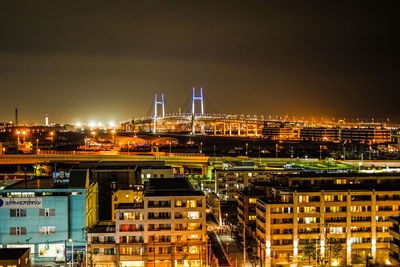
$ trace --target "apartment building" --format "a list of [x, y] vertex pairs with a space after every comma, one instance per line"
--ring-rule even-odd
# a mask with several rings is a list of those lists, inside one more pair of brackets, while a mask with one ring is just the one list
[[252, 183], [256, 181], [268, 181], [271, 179], [273, 172], [269, 171], [257, 170], [251, 169], [253, 170], [215, 170], [215, 191], [221, 200], [230, 201], [235, 201], [238, 197], [240, 191], [247, 187]]
[[380, 185], [387, 184], [395, 186], [400, 186], [400, 173], [372, 173], [374, 174], [353, 172], [347, 173], [323, 173], [325, 174], [317, 173], [308, 173], [288, 174], [278, 175], [273, 178], [273, 181], [279, 181], [281, 185], [286, 185], [290, 187], [309, 185], [315, 185], [358, 184]]
[[156, 178], [172, 178], [174, 177], [173, 170], [171, 167], [166, 167], [162, 168], [143, 168], [140, 170], [141, 184], [143, 184], [149, 181], [149, 179]]
[[394, 226], [389, 229], [389, 233], [392, 239], [390, 243], [390, 248], [389, 246], [390, 251], [389, 258], [390, 263], [395, 266], [400, 266], [400, 216], [394, 216], [390, 218], [390, 222], [391, 220]]
[[[190, 183], [185, 178], [171, 178], [155, 179], [149, 179], [149, 184], [144, 190], [143, 201], [129, 203], [125, 201], [118, 203], [119, 197], [115, 202], [115, 222], [103, 222], [89, 231], [88, 239], [92, 262], [93, 266], [120, 266], [124, 267], [137, 266], [204, 266], [208, 257], [206, 226], [206, 200], [203, 192], [194, 190]], [[124, 194], [137, 194], [137, 192], [124, 190]]]
[[[261, 248], [258, 252], [266, 267], [279, 265], [283, 266], [319, 264], [342, 265], [364, 264], [368, 261], [373, 263], [384, 264], [389, 263], [389, 243], [392, 238], [389, 233], [389, 229], [393, 226], [393, 222], [388, 217], [399, 214], [400, 200], [400, 190], [395, 187], [386, 186], [350, 185], [320, 185], [318, 186], [300, 186], [295, 190], [284, 188], [273, 188], [273, 197], [258, 199], [257, 206], [256, 234]], [[310, 250], [318, 252], [315, 260], [311, 257], [307, 257]]]
[[239, 224], [244, 225], [249, 229], [249, 233], [255, 233], [256, 225], [256, 208], [258, 199], [266, 196], [266, 192], [262, 190], [257, 189], [253, 187], [249, 187], [239, 192], [239, 196], [237, 200], [238, 205], [237, 206], [237, 216]]

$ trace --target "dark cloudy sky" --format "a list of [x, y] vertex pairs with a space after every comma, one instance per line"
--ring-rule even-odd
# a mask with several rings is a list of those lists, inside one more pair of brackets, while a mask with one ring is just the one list
[[225, 1], [40, 1], [0, 0], [0, 121], [13, 119], [13, 108], [19, 107], [20, 119], [26, 122], [41, 121], [45, 113], [49, 113], [51, 121], [65, 122], [118, 121], [149, 114], [155, 92], [165, 92], [168, 112], [177, 112], [178, 108], [188, 109], [188, 99], [193, 86], [204, 88], [206, 96], [206, 112], [302, 116], [349, 118], [389, 118], [400, 120], [399, 107], [400, 92], [399, 71], [399, 13], [393, 2], [375, 1], [371, 4], [364, 2], [340, 1]]

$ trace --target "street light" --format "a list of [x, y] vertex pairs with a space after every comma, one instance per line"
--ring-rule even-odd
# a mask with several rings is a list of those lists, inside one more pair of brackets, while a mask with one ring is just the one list
[[247, 157], [248, 155], [248, 143], [246, 143], [246, 153], [245, 151]]
[[97, 132], [93, 131], [91, 133], [93, 137], [93, 141], [94, 140], [96, 133]]
[[51, 142], [53, 143], [54, 141], [54, 133], [52, 130], [50, 133]]
[[111, 131], [112, 135], [113, 145], [115, 145], [115, 135], [116, 131], [114, 130]]
[[70, 238], [66, 240], [65, 243], [65, 267], [67, 264], [67, 243], [71, 243], [71, 251], [72, 249], [71, 253], [72, 263], [72, 267], [74, 266], [74, 249], [73, 240]]
[[25, 137], [27, 133], [25, 130], [23, 132], [22, 130], [23, 137], [23, 141], [25, 144]]
[[36, 154], [38, 154], [39, 153], [38, 146], [39, 139], [36, 139]]
[[171, 142], [169, 141], [166, 142], [169, 144], [169, 154], [171, 154]]

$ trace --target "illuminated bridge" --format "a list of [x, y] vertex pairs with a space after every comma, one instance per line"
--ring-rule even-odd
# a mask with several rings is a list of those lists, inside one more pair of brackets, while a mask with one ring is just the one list
[[[154, 113], [150, 116], [125, 122], [121, 124], [121, 129], [127, 131], [160, 133], [165, 132], [184, 132], [194, 134], [203, 134], [229, 136], [260, 136], [264, 123], [264, 117], [238, 115], [218, 114], [208, 114], [204, 112], [204, 99], [203, 90], [201, 87], [198, 95], [196, 95], [196, 89], [193, 88], [191, 107], [191, 112], [187, 113], [179, 113], [165, 114], [165, 105], [164, 94], [161, 94], [161, 100], [155, 94], [154, 107]], [[200, 110], [196, 112], [196, 102], [200, 106]]]

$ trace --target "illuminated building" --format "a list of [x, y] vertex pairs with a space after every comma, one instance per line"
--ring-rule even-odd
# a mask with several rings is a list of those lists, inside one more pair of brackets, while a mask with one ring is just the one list
[[98, 206], [102, 208], [102, 212], [99, 212], [99, 220], [112, 220], [112, 197], [115, 192], [120, 189], [127, 189], [132, 188], [136, 185], [141, 183], [140, 172], [142, 168], [146, 169], [150, 168], [161, 169], [165, 168], [165, 162], [161, 161], [147, 161], [125, 162], [116, 161], [110, 162], [94, 162], [82, 163], [71, 171], [88, 171], [90, 181], [97, 184], [98, 198]]
[[295, 128], [289, 127], [265, 127], [262, 129], [262, 133], [265, 138], [279, 140], [298, 140], [299, 138], [299, 130]]
[[254, 170], [237, 170], [215, 170], [215, 193], [219, 196], [221, 200], [225, 200], [230, 201], [235, 200], [238, 196], [240, 191], [249, 186], [252, 182], [257, 181], [266, 181], [272, 176], [270, 171]]
[[[389, 234], [389, 228], [393, 226], [393, 222], [389, 220], [390, 216], [399, 215], [400, 199], [400, 190], [394, 186], [342, 185], [329, 185], [309, 186], [300, 186], [295, 189], [277, 188], [272, 189], [273, 197], [259, 199], [257, 205], [256, 234], [262, 248], [258, 252], [267, 267], [279, 265], [310, 265], [304, 254], [307, 245], [319, 253], [317, 259], [330, 264], [347, 265], [363, 263], [370, 255], [372, 263], [385, 264], [389, 258], [389, 242], [392, 238]], [[312, 259], [312, 264], [317, 264]]]
[[266, 192], [262, 190], [257, 189], [253, 187], [249, 187], [239, 192], [239, 196], [237, 199], [237, 204], [238, 202], [237, 208], [238, 216], [237, 214], [238, 221], [241, 226], [245, 225], [249, 233], [255, 233], [256, 227], [256, 208], [258, 199], [266, 196]]
[[[69, 180], [55, 180], [49, 177], [36, 178], [15, 183], [0, 191], [0, 244], [4, 247], [29, 247], [32, 260], [37, 262], [50, 261], [55, 261], [64, 262], [65, 245], [67, 240], [72, 240], [74, 248], [74, 254], [84, 256], [85, 252], [86, 236], [86, 220], [87, 182], [80, 176], [72, 175]], [[72, 243], [68, 241], [68, 254], [72, 255]], [[87, 208], [91, 211], [91, 206]]]
[[[121, 191], [116, 203], [115, 216], [115, 223], [102, 222], [91, 229], [88, 234], [90, 253], [93, 266], [204, 266], [207, 258], [206, 213], [206, 204], [205, 195], [200, 191], [195, 191], [186, 179], [176, 178], [150, 179], [149, 186], [145, 188], [143, 202], [133, 200], [135, 192]], [[132, 199], [132, 203], [127, 203], [124, 199]]]
[[393, 227], [389, 229], [389, 234], [391, 235], [392, 239], [389, 247], [390, 251], [389, 257], [390, 255], [389, 261], [388, 263], [392, 264], [395, 266], [399, 266], [400, 264], [400, 217], [398, 216], [394, 216], [390, 218], [390, 222], [391, 220], [393, 224]]
[[330, 141], [339, 140], [340, 136], [339, 128], [314, 127], [305, 127], [300, 129], [300, 139], [306, 141]]
[[390, 130], [385, 129], [373, 128], [344, 128], [342, 129], [341, 130], [341, 139], [344, 140], [354, 142], [375, 143], [379, 143], [390, 142], [391, 138], [391, 135]]
[[163, 168], [142, 168], [141, 171], [140, 175], [141, 179], [141, 184], [145, 184], [146, 183], [150, 180], [148, 179], [157, 178], [170, 178], [174, 177], [173, 173], [173, 169], [170, 167], [167, 167]]

